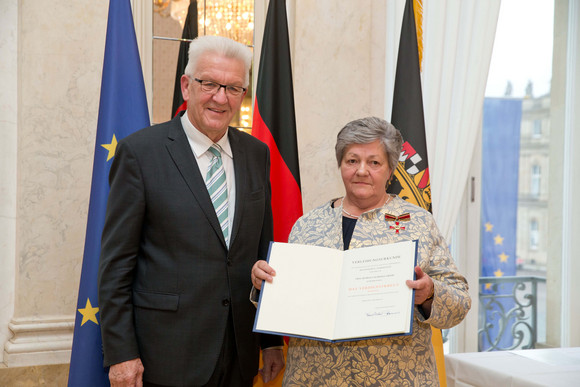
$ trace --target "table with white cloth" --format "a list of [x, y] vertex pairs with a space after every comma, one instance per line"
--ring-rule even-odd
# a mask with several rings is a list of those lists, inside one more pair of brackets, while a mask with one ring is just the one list
[[503, 351], [451, 354], [445, 355], [445, 362], [448, 387], [486, 386], [501, 387], [564, 386], [580, 386], [580, 347], [572, 348], [558, 348]]

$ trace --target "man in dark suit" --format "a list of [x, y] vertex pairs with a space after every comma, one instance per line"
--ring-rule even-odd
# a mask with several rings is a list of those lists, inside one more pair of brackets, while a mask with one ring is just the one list
[[[190, 45], [188, 65], [181, 79], [182, 93], [188, 105], [186, 113], [168, 122], [143, 129], [119, 141], [110, 174], [110, 189], [99, 270], [99, 299], [105, 365], [110, 367], [109, 377], [113, 386], [151, 386], [251, 386], [258, 367], [259, 347], [263, 349], [264, 366], [262, 376], [266, 382], [276, 376], [283, 366], [282, 340], [275, 336], [257, 335], [252, 332], [255, 309], [249, 300], [251, 268], [257, 259], [265, 259], [272, 237], [272, 216], [270, 202], [268, 147], [254, 138], [227, 125], [240, 107], [247, 90], [252, 53], [246, 46], [222, 37], [205, 36], [196, 39]], [[213, 185], [217, 180], [222, 182], [217, 191]]]

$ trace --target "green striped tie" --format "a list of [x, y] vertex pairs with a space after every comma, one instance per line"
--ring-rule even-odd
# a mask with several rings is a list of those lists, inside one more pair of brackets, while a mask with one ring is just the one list
[[225, 171], [223, 165], [219, 145], [215, 144], [208, 149], [213, 154], [206, 177], [206, 186], [218, 218], [226, 243], [229, 244], [228, 240], [229, 236], [228, 205], [228, 196]]

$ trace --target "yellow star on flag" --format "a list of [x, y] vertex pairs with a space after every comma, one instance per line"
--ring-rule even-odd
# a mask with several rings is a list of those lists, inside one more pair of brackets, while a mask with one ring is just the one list
[[108, 161], [114, 157], [116, 149], [117, 144], [117, 140], [115, 134], [113, 134], [112, 140], [110, 144], [101, 144], [102, 147], [108, 150], [107, 162]]
[[81, 326], [85, 324], [88, 321], [92, 321], [96, 324], [99, 325], [96, 315], [99, 311], [99, 307], [92, 307], [91, 302], [90, 304], [90, 299], [87, 298], [87, 302], [85, 308], [78, 309], [78, 310], [83, 316], [82, 323], [81, 321]]
[[497, 277], [502, 277], [504, 273], [499, 269], [498, 270], [494, 272], [494, 275]]
[[509, 257], [509, 256], [504, 253], [506, 252], [502, 252], [498, 257], [499, 257], [501, 262], [507, 262], [507, 261]]
[[494, 239], [496, 245], [503, 245], [503, 241], [504, 239], [505, 238], [501, 237], [499, 234], [495, 236]]
[[494, 226], [490, 223], [488, 221], [485, 225], [486, 232], [492, 232]]

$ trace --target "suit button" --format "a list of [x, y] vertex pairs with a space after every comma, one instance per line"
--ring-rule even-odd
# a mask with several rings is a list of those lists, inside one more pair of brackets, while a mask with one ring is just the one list
[[228, 258], [227, 262], [227, 266], [230, 266], [231, 268], [232, 264], [231, 260], [229, 260]]
[[222, 299], [222, 305], [225, 306], [229, 306], [230, 302], [228, 299], [224, 299], [223, 301]]

